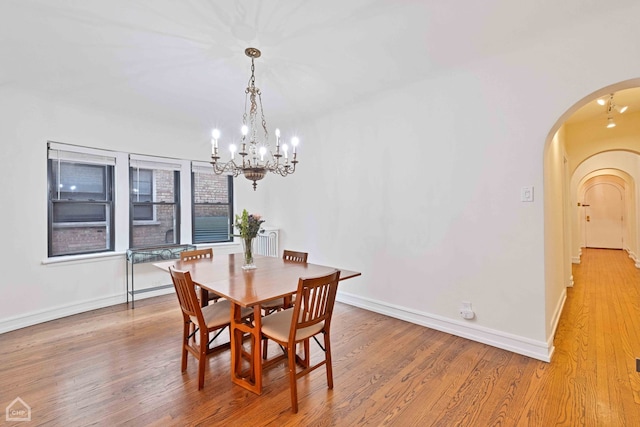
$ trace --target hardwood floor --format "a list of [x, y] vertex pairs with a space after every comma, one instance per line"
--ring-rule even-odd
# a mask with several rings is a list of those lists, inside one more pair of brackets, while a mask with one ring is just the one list
[[[92, 425], [171, 426], [175, 425], [306, 426], [396, 425], [401, 426], [640, 426], [640, 374], [635, 371], [635, 357], [640, 357], [640, 272], [623, 251], [589, 249], [584, 252], [581, 265], [574, 267], [575, 286], [568, 289], [568, 297], [555, 339], [556, 353], [550, 364], [342, 304], [337, 303], [332, 331], [335, 388], [328, 391], [323, 368], [298, 381], [300, 413], [290, 413], [288, 381], [284, 363], [269, 368], [265, 373], [263, 396], [257, 396], [230, 383], [229, 350], [210, 358], [204, 389], [197, 391], [197, 365], [192, 357], [186, 374], [180, 372], [181, 315], [174, 294], [140, 301], [132, 311], [121, 305], [77, 315], [0, 335], [0, 406], [2, 410], [19, 395], [32, 409], [32, 422], [17, 425], [79, 426]], [[269, 350], [275, 354], [275, 344]]]

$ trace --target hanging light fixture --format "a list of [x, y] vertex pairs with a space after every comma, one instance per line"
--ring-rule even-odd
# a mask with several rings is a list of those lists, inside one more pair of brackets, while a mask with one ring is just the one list
[[[269, 135], [262, 105], [261, 92], [255, 85], [255, 70], [254, 59], [261, 56], [260, 50], [253, 48], [247, 48], [244, 53], [251, 58], [251, 75], [245, 93], [245, 111], [243, 117], [241, 131], [241, 139], [238, 147], [234, 144], [229, 145], [230, 155], [230, 160], [225, 163], [220, 162], [220, 158], [218, 150], [218, 141], [221, 135], [218, 129], [212, 130], [212, 159], [211, 163], [216, 174], [230, 174], [236, 177], [242, 174], [248, 179], [253, 181], [254, 192], [257, 186], [257, 181], [263, 179], [268, 171], [284, 176], [294, 173], [297, 163], [297, 146], [299, 142], [297, 137], [291, 138], [291, 155], [287, 144], [281, 144], [279, 128], [275, 130], [276, 144], [274, 153], [271, 149], [268, 141]], [[236, 154], [241, 157], [241, 162], [236, 163]], [[258, 108], [261, 112], [258, 120]], [[264, 133], [261, 139], [259, 133]]]
[[[606, 128], [612, 128], [616, 126], [613, 116], [614, 112], [616, 111], [621, 114], [625, 112], [628, 108], [628, 106], [619, 106], [614, 103], [614, 95], [615, 94], [611, 93], [608, 100], [606, 101], [607, 111], [607, 123]], [[605, 105], [605, 101], [600, 99], [596, 102], [601, 105]]]

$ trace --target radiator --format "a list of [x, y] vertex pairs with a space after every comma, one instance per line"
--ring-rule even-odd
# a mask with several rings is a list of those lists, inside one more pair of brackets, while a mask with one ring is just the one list
[[274, 229], [267, 228], [260, 230], [257, 236], [255, 244], [255, 248], [256, 254], [266, 256], [279, 257], [279, 249], [278, 245], [279, 239], [279, 229]]

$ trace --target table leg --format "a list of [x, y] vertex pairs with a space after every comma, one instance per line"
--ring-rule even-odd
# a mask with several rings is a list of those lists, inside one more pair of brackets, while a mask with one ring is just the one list
[[[261, 314], [261, 307], [257, 305], [253, 307], [254, 312], [253, 325], [243, 320], [241, 316], [241, 307], [232, 302], [230, 331], [231, 339], [231, 369], [232, 381], [246, 389], [260, 395], [262, 391], [262, 364], [260, 348]], [[244, 338], [248, 335], [249, 339], [249, 350], [244, 348]]]
[[286, 309], [291, 307], [292, 305], [292, 296], [290, 295], [288, 295], [284, 297], [283, 302], [283, 308]]
[[206, 289], [202, 287], [200, 287], [200, 299], [201, 307], [204, 307], [208, 305], [209, 297], [209, 291]]

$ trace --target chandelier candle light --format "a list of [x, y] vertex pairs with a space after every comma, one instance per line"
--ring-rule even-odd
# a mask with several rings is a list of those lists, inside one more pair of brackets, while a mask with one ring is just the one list
[[[230, 174], [236, 177], [242, 174], [248, 179], [253, 181], [254, 192], [257, 186], [257, 181], [263, 179], [268, 172], [273, 172], [284, 177], [295, 172], [297, 161], [297, 146], [299, 142], [297, 136], [291, 139], [292, 151], [289, 155], [289, 145], [281, 144], [279, 128], [275, 130], [276, 141], [275, 154], [271, 149], [268, 141], [269, 135], [262, 105], [261, 92], [255, 85], [255, 72], [254, 59], [261, 57], [261, 52], [255, 48], [247, 48], [244, 53], [251, 58], [251, 75], [245, 93], [245, 106], [239, 151], [235, 144], [229, 145], [230, 155], [230, 160], [225, 163], [220, 162], [220, 158], [218, 150], [218, 144], [221, 134], [217, 128], [212, 131], [212, 159], [211, 163], [216, 174]], [[258, 139], [259, 127], [263, 129], [263, 140]], [[241, 163], [235, 163], [236, 152], [241, 158]], [[260, 109], [260, 121], [257, 120], [258, 109]]]

